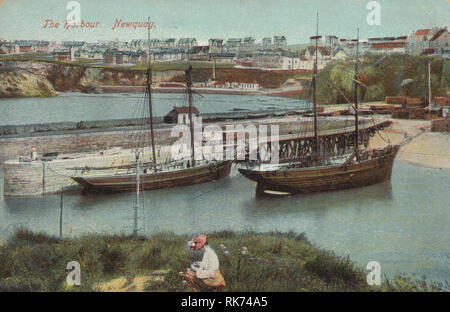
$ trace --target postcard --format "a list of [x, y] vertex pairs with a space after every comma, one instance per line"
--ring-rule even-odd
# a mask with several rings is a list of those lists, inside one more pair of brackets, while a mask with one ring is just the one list
[[[0, 0], [0, 292], [116, 292], [175, 293], [178, 297], [172, 301], [177, 310], [188, 308], [225, 309], [236, 307], [277, 308], [270, 293], [331, 292], [449, 292], [450, 219], [448, 211], [450, 176], [450, 34], [448, 28], [450, 0], [316, 0], [224, 0], [130, 0], [126, 1]], [[202, 298], [192, 292], [217, 293]], [[230, 292], [248, 294], [242, 297], [225, 295]]]

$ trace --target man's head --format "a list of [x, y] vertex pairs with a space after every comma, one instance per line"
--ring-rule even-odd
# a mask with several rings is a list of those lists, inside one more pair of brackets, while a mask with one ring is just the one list
[[203, 248], [204, 246], [208, 244], [207, 241], [207, 236], [204, 234], [199, 234], [195, 236], [194, 236], [190, 242], [189, 243], [189, 249], [192, 251], [197, 251]]

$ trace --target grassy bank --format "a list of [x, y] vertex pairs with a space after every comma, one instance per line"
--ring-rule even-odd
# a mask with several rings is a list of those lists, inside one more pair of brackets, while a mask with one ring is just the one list
[[[438, 57], [416, 56], [398, 54], [396, 55], [383, 56], [377, 55], [366, 55], [360, 59], [359, 66], [359, 80], [363, 85], [360, 89], [360, 101], [370, 102], [384, 100], [386, 96], [405, 96], [416, 97], [426, 99], [428, 96], [428, 63], [431, 62], [431, 89], [433, 96], [446, 96], [450, 91], [449, 87], [450, 75], [450, 61], [442, 59]], [[353, 100], [354, 95], [353, 88], [354, 60], [342, 60], [329, 63], [318, 75], [318, 100], [320, 104], [347, 103], [344, 97], [336, 91], [332, 85], [336, 87], [349, 99]], [[311, 91], [303, 93], [305, 97], [310, 97]]]
[[[165, 270], [164, 277], [148, 283], [144, 289], [148, 291], [189, 291], [178, 274], [189, 264], [186, 243], [190, 237], [167, 234], [156, 234], [149, 239], [126, 236], [97, 236], [91, 235], [76, 239], [63, 240], [43, 234], [20, 229], [0, 247], [0, 291], [93, 291], [96, 284], [119, 278], [130, 280], [138, 276], [148, 276], [157, 270]], [[243, 233], [221, 232], [209, 234], [210, 245], [217, 251], [222, 272], [227, 282], [226, 291], [436, 291], [443, 290], [437, 285], [428, 283], [424, 281], [416, 282], [399, 277], [380, 286], [368, 286], [366, 282], [366, 273], [346, 258], [339, 257], [330, 252], [319, 249], [311, 245], [303, 235], [275, 233]], [[81, 266], [81, 286], [68, 286], [65, 281], [68, 273], [65, 266], [71, 261], [78, 261]], [[242, 249], [249, 249], [244, 254]]]
[[[51, 54], [34, 54], [12, 55], [0, 55], [0, 61], [6, 61], [40, 63], [63, 65], [67, 67], [98, 68], [104, 68], [124, 70], [146, 71], [148, 67], [148, 62], [133, 64], [135, 63], [127, 64], [114, 65], [102, 64], [97, 64], [102, 62], [102, 60], [97, 60], [79, 59], [72, 61], [67, 61], [55, 60]], [[195, 69], [212, 68], [212, 62], [196, 61], [169, 61], [167, 62], [152, 62], [151, 65], [153, 71], [180, 70], [184, 70], [191, 66]], [[216, 68], [232, 68], [233, 64], [216, 64]]]

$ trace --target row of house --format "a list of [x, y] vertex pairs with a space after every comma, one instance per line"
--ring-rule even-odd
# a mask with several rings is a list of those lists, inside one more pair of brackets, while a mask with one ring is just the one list
[[[447, 27], [441, 28], [436, 27], [431, 29], [420, 29], [409, 35], [386, 37], [369, 38], [368, 40], [359, 40], [359, 48], [361, 53], [381, 54], [385, 55], [398, 53], [405, 54], [418, 55], [425, 54], [440, 55], [444, 57], [450, 57], [450, 34]], [[324, 42], [319, 42], [332, 50], [338, 49], [342, 49], [349, 54], [353, 52], [358, 40], [354, 39], [340, 38], [333, 35], [328, 35]]]
[[31, 53], [48, 53], [50, 48], [50, 44], [48, 41], [30, 40], [17, 40], [13, 41], [0, 41], [0, 54], [10, 54]]
[[258, 68], [271, 69], [294, 70], [313, 70], [315, 60], [317, 55], [318, 67], [319, 70], [325, 67], [329, 62], [334, 60], [345, 59], [348, 55], [341, 49], [337, 49], [333, 51], [329, 48], [325, 46], [320, 46], [316, 47], [312, 45], [300, 52], [285, 51], [281, 49], [275, 50], [260, 50], [251, 57], [253, 66]]
[[[416, 54], [439, 55], [450, 58], [450, 35], [446, 26], [445, 28], [420, 29], [407, 36], [380, 37], [363, 40], [340, 38], [334, 35], [311, 37], [310, 46], [302, 51], [294, 52], [287, 49], [287, 41], [285, 36], [264, 37], [261, 43], [257, 43], [255, 38], [251, 37], [222, 39], [216, 38], [209, 39], [208, 45], [199, 45], [195, 38], [137, 40], [126, 42], [117, 40], [88, 43], [84, 41], [65, 41], [61, 42], [30, 40], [0, 41], [0, 54], [41, 53], [52, 53], [54, 59], [70, 61], [81, 59], [94, 60], [108, 64], [123, 64], [143, 62], [147, 62], [150, 53], [152, 62], [183, 61], [213, 61], [219, 64], [228, 64], [240, 66], [276, 69], [297, 70], [295, 69], [309, 70], [313, 69], [314, 60], [317, 54], [319, 70], [331, 61], [353, 56], [358, 43], [360, 53], [385, 54], [403, 53]], [[316, 40], [318, 46], [316, 50]]]
[[117, 65], [133, 63], [134, 64], [141, 62], [148, 62], [148, 56], [147, 52], [141, 50], [135, 51], [120, 51], [116, 49], [107, 49], [103, 54], [103, 60], [104, 64], [111, 65]]
[[[209, 39], [209, 46], [217, 49], [214, 53], [221, 52], [227, 52], [223, 50], [244, 47], [268, 46], [281, 47], [287, 47], [287, 41], [285, 36], [273, 36], [273, 42], [271, 37], [262, 38], [262, 43], [258, 44], [256, 43], [256, 39], [252, 37], [238, 38], [230, 38], [226, 40], [219, 38], [215, 38]], [[160, 48], [164, 49], [171, 48], [189, 49], [198, 46], [198, 41], [194, 38], [181, 38], [177, 40], [174, 38], [170, 38], [166, 39], [150, 39], [150, 48]], [[148, 49], [149, 44], [148, 40], [133, 40], [129, 43], [125, 43], [125, 47], [120, 47], [118, 41], [114, 47], [117, 48], [140, 49]]]
[[432, 54], [437, 55], [450, 56], [450, 35], [447, 27], [443, 28], [421, 29], [411, 34], [408, 39], [408, 53], [413, 54]]

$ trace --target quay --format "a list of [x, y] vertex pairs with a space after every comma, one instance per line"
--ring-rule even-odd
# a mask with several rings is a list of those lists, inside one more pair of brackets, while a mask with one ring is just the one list
[[[125, 127], [108, 129], [80, 129], [71, 131], [36, 133], [25, 135], [0, 137], [0, 164], [3, 163], [4, 191], [4, 196], [39, 196], [79, 188], [69, 177], [80, 173], [91, 174], [87, 168], [100, 167], [111, 167], [111, 171], [102, 171], [106, 174], [118, 172], [116, 166], [125, 166], [134, 164], [135, 158], [133, 149], [142, 144], [142, 137], [150, 138], [148, 134], [143, 133], [141, 127]], [[245, 127], [249, 125], [279, 125], [280, 157], [284, 157], [289, 153], [299, 153], [299, 146], [306, 148], [311, 139], [311, 133], [300, 131], [311, 125], [309, 119], [301, 114], [292, 116], [260, 118], [243, 120], [231, 120], [216, 122], [223, 129], [228, 125], [235, 125], [240, 124]], [[349, 116], [339, 116], [325, 117], [333, 127], [321, 130], [321, 142], [345, 142], [351, 145], [353, 141], [349, 136], [352, 132], [352, 123]], [[158, 158], [162, 163], [169, 160], [171, 144], [180, 138], [171, 136], [171, 130], [174, 124], [167, 124], [159, 123], [156, 128], [155, 135], [155, 142], [158, 152]], [[362, 122], [361, 133], [363, 138], [369, 138], [368, 134], [372, 133], [390, 124], [390, 120], [365, 118]], [[31, 160], [29, 156], [32, 148], [36, 149], [38, 156], [36, 160]], [[144, 152], [144, 161], [150, 161], [151, 152]], [[145, 142], [145, 149], [149, 148], [149, 142]], [[204, 122], [203, 127], [209, 124]]]

